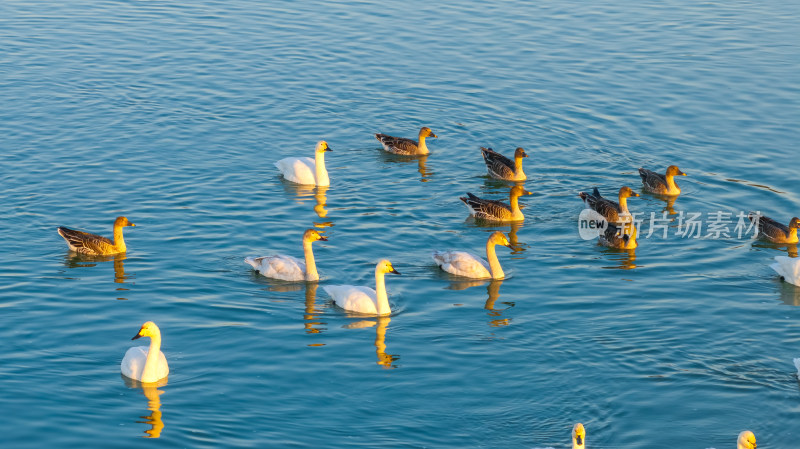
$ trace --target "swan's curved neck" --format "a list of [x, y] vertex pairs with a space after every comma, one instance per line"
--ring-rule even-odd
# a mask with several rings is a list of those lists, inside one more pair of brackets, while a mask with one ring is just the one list
[[375, 272], [376, 288], [376, 307], [378, 315], [389, 315], [391, 311], [386, 291], [384, 275], [386, 275], [377, 267]]
[[115, 225], [113, 229], [114, 246], [116, 247], [119, 252], [126, 252], [126, 245], [124, 241], [123, 234], [123, 226], [119, 226]]
[[426, 137], [420, 135], [419, 140], [418, 149], [417, 154], [428, 154], [429, 152], [425, 141]]
[[490, 240], [486, 244], [486, 249], [487, 257], [490, 268], [490, 274], [493, 279], [499, 279], [504, 278], [504, 273], [497, 257], [495, 248], [496, 244]]
[[141, 382], [153, 382], [157, 381], [157, 368], [159, 359], [161, 342], [161, 335], [159, 330], [154, 335], [150, 336], [151, 341], [146, 360], [142, 373]]
[[317, 185], [329, 185], [329, 179], [324, 160], [324, 151], [316, 151], [315, 154], [315, 176]]
[[306, 281], [317, 281], [319, 278], [312, 249], [312, 242], [309, 240], [303, 240], [303, 246], [306, 269], [305, 278]]

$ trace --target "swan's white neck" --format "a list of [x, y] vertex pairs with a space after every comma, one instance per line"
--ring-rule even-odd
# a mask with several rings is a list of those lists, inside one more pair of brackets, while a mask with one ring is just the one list
[[376, 285], [376, 306], [378, 315], [389, 315], [391, 311], [387, 296], [384, 277], [386, 276], [380, 269], [380, 267], [376, 267], [375, 275]]
[[329, 185], [329, 179], [324, 160], [324, 151], [316, 151], [315, 154], [315, 174], [316, 184], [319, 185], [325, 186]]
[[306, 281], [316, 281], [320, 279], [318, 274], [312, 249], [312, 241], [308, 240], [303, 240], [303, 246], [306, 269], [305, 278]]
[[113, 232], [114, 244], [118, 252], [126, 252], [126, 245], [124, 241], [123, 234], [123, 226], [114, 226]]
[[425, 141], [426, 137], [420, 136], [419, 139], [417, 154], [428, 154], [429, 152]]
[[161, 341], [161, 337], [160, 330], [156, 330], [154, 335], [150, 336], [151, 341], [140, 381], [144, 383], [149, 382], [155, 382], [158, 380], [157, 375], [157, 368], [159, 360]]
[[497, 257], [495, 248], [496, 244], [490, 240], [486, 244], [486, 249], [487, 257], [490, 268], [490, 272], [492, 279], [500, 279], [504, 278], [504, 273]]

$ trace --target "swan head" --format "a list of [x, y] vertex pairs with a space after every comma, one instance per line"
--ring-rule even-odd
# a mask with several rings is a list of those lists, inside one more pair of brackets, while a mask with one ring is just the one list
[[437, 138], [439, 137], [435, 135], [430, 128], [426, 127], [422, 127], [419, 132], [419, 136], [420, 138], [431, 137]]
[[639, 194], [635, 193], [630, 187], [624, 186], [620, 189], [619, 194], [619, 198], [639, 197]]
[[790, 222], [789, 224], [789, 228], [791, 229], [795, 229], [800, 228], [800, 218], [796, 217], [793, 217]]
[[129, 221], [126, 217], [122, 216], [120, 216], [116, 218], [114, 223], [114, 227], [135, 226], [135, 224]]
[[531, 195], [532, 193], [524, 189], [525, 188], [519, 185], [516, 185], [511, 188], [510, 195], [513, 199], [513, 197], [518, 197], [522, 195]]
[[157, 325], [153, 321], [148, 321], [142, 325], [138, 333], [130, 340], [135, 340], [142, 337], [160, 337], [160, 331]]
[[582, 423], [576, 423], [573, 428], [572, 432], [573, 446], [575, 448], [581, 448], [585, 447], [585, 437], [586, 435], [584, 427]]
[[323, 140], [322, 140], [317, 143], [315, 150], [316, 154], [317, 153], [331, 152], [332, 151], [327, 142]]
[[494, 231], [489, 238], [489, 242], [493, 243], [493, 244], [511, 247], [511, 245], [505, 234], [500, 231]]
[[666, 176], [679, 176], [677, 175], [684, 176], [688, 176], [683, 172], [675, 165], [672, 165], [667, 168], [666, 172]]
[[756, 449], [757, 446], [755, 437], [752, 431], [744, 431], [739, 434], [737, 442], [737, 449]]
[[528, 157], [527, 153], [525, 151], [522, 147], [518, 147], [515, 151], [515, 159], [526, 157]]
[[320, 233], [320, 232], [315, 229], [311, 228], [312, 229], [308, 229], [304, 232], [303, 239], [304, 242], [325, 241], [329, 240]]
[[402, 274], [393, 268], [391, 261], [384, 259], [379, 262], [376, 267], [376, 270], [381, 273], [391, 273], [399, 275]]

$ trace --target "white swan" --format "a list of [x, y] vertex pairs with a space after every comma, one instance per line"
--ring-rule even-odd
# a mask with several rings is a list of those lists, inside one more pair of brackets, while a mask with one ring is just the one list
[[144, 346], [132, 347], [128, 349], [121, 363], [121, 372], [125, 376], [143, 383], [151, 383], [167, 377], [169, 370], [168, 364], [163, 352], [160, 351], [161, 341], [161, 334], [157, 325], [150, 320], [142, 325], [139, 331], [132, 339], [133, 340], [143, 337], [151, 337], [150, 347]]
[[793, 362], [795, 366], [798, 371], [797, 375], [799, 379], [800, 377], [800, 358], [795, 358], [794, 357]]
[[757, 446], [755, 437], [752, 431], [744, 431], [739, 434], [737, 442], [737, 449], [756, 449]]
[[367, 287], [348, 285], [339, 285], [323, 286], [324, 290], [330, 295], [336, 305], [348, 311], [372, 315], [389, 315], [391, 312], [386, 291], [384, 277], [385, 273], [401, 274], [394, 269], [390, 261], [386, 260], [381, 260], [376, 266], [375, 272], [376, 290]]
[[584, 427], [581, 423], [576, 423], [573, 428], [572, 435], [572, 449], [585, 449], [585, 435], [586, 435]]
[[315, 158], [303, 157], [293, 157], [285, 158], [275, 162], [275, 165], [286, 179], [292, 182], [300, 184], [323, 186], [329, 186], [330, 182], [324, 162], [324, 153], [332, 151], [325, 140], [318, 142], [315, 149]]
[[294, 257], [280, 254], [272, 256], [254, 257], [248, 257], [243, 260], [264, 276], [287, 281], [317, 281], [319, 278], [312, 249], [312, 243], [319, 240], [324, 241], [328, 240], [315, 229], [309, 229], [304, 232], [302, 242], [304, 253], [304, 262]]
[[769, 266], [785, 279], [784, 280], [797, 286], [800, 286], [800, 258], [791, 258], [784, 256], [775, 256], [775, 263]]
[[504, 278], [504, 273], [497, 257], [495, 249], [495, 245], [511, 246], [505, 235], [498, 230], [491, 234], [486, 243], [486, 250], [488, 262], [475, 254], [463, 251], [434, 251], [432, 254], [433, 260], [445, 271], [455, 275], [460, 276], [478, 279], [500, 279]]

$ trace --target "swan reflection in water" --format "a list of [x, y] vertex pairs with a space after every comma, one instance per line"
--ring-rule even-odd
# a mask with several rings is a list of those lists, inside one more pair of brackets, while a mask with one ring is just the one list
[[451, 282], [447, 289], [452, 290], [464, 290], [468, 288], [484, 285], [488, 284], [487, 289], [488, 297], [484, 304], [484, 308], [491, 319], [488, 323], [490, 327], [495, 327], [508, 326], [512, 320], [511, 318], [503, 318], [503, 312], [515, 306], [515, 302], [507, 301], [499, 303], [505, 306], [504, 308], [495, 308], [497, 299], [499, 298], [499, 291], [503, 281], [502, 279], [490, 280], [484, 279], [482, 280], [468, 280]]
[[[125, 253], [121, 253], [113, 255], [103, 256], [90, 256], [70, 251], [66, 255], [64, 261], [65, 266], [72, 269], [77, 268], [93, 267], [106, 262], [113, 262], [114, 276], [114, 283], [119, 284], [125, 284], [134, 279], [134, 275], [126, 275], [123, 261], [127, 258]], [[115, 289], [118, 291], [127, 291], [130, 289], [120, 286]], [[116, 298], [124, 301], [127, 298]]]
[[385, 341], [386, 331], [391, 318], [387, 316], [383, 317], [376, 317], [370, 320], [364, 320], [351, 323], [342, 327], [349, 329], [356, 329], [376, 326], [376, 335], [374, 343], [376, 349], [377, 361], [376, 363], [387, 369], [392, 369], [397, 367], [393, 363], [398, 360], [399, 356], [386, 353], [386, 346]]
[[144, 395], [147, 399], [147, 408], [150, 412], [150, 415], [140, 416], [141, 421], [137, 419], [136, 423], [143, 423], [152, 426], [144, 432], [144, 438], [159, 438], [164, 427], [162, 417], [160, 396], [163, 392], [159, 388], [167, 385], [168, 378], [164, 378], [154, 383], [142, 383], [122, 375], [121, 376], [127, 387], [134, 389], [141, 388]]
[[[302, 204], [313, 197], [315, 204], [313, 207], [314, 212], [321, 218], [325, 218], [328, 214], [327, 205], [327, 191], [330, 186], [317, 186], [296, 184], [281, 178], [283, 186], [286, 192], [294, 196], [297, 202]], [[332, 222], [325, 222], [321, 223], [315, 223], [315, 227], [322, 227], [331, 226]]]
[[[307, 334], [317, 334], [327, 330], [325, 322], [318, 321], [318, 318], [323, 312], [316, 307], [316, 298], [317, 290], [319, 286], [315, 281], [311, 283], [306, 283], [305, 298], [304, 329]], [[314, 346], [318, 346], [322, 344], [314, 344]]]

